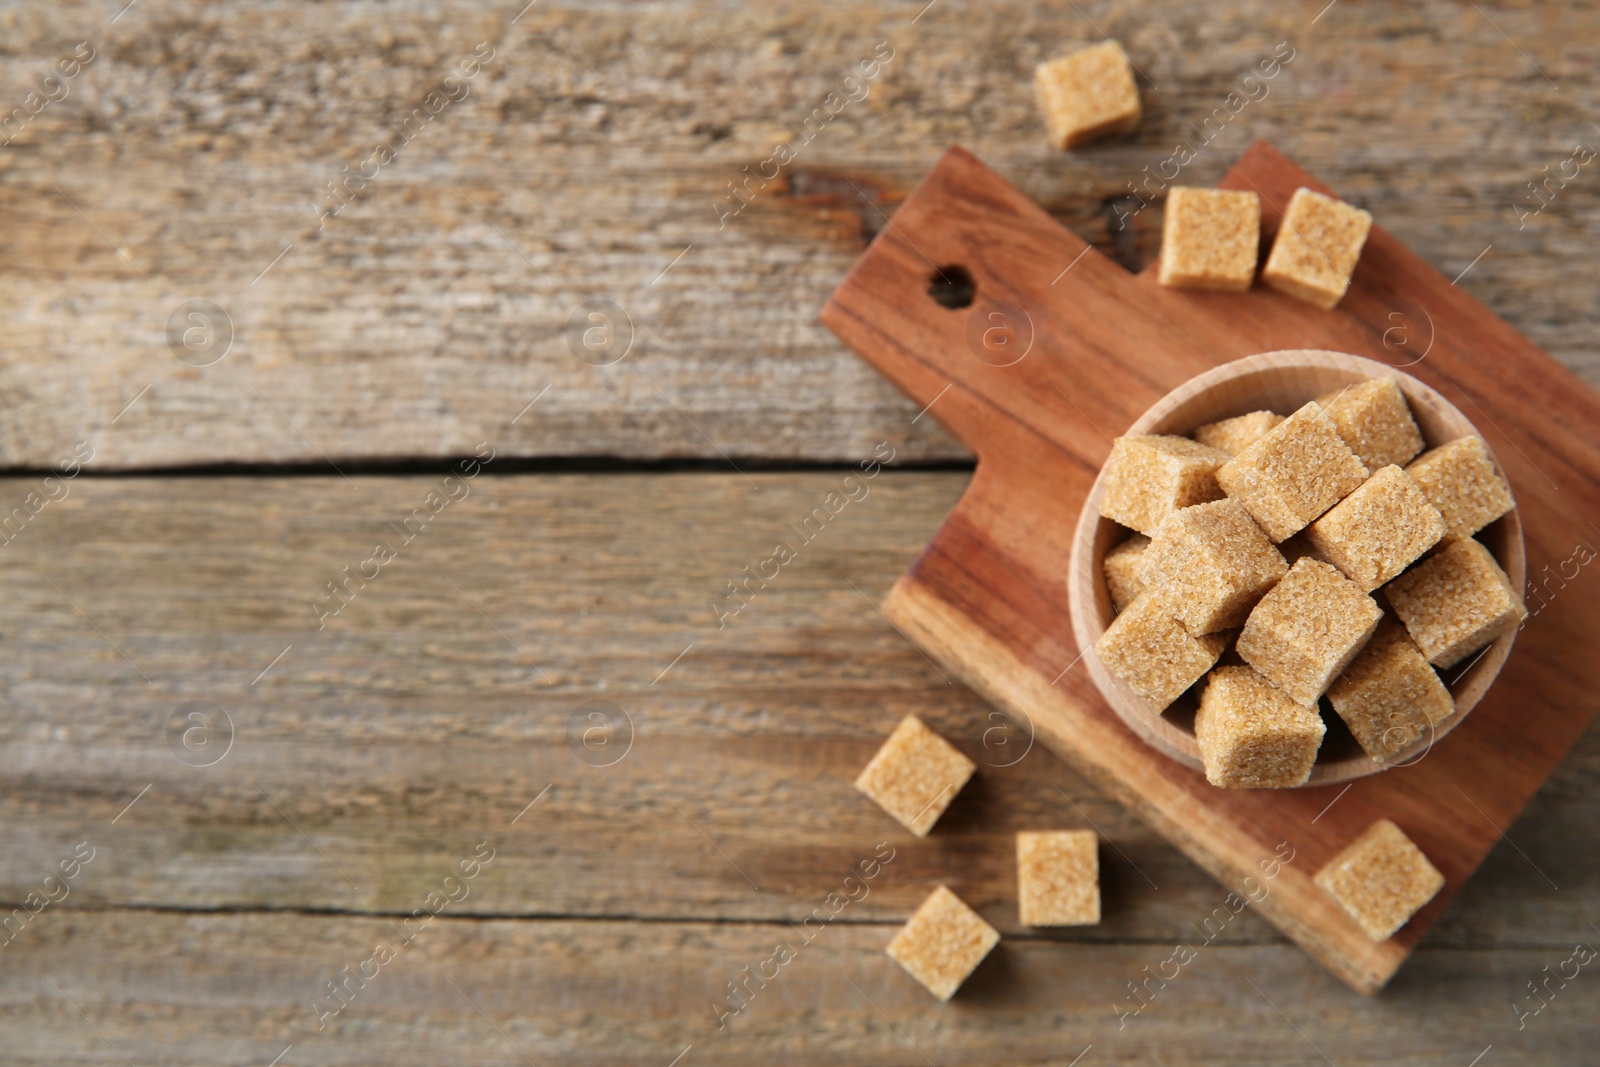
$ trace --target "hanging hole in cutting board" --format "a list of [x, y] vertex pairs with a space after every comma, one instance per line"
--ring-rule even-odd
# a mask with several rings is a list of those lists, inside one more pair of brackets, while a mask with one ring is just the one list
[[970, 273], [962, 266], [950, 265], [936, 268], [929, 279], [928, 295], [936, 302], [947, 309], [958, 310], [971, 306], [976, 293], [976, 284]]

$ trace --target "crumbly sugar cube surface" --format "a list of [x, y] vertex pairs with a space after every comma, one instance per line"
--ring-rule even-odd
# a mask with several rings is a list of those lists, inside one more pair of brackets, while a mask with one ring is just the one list
[[1515, 507], [1509, 485], [1497, 469], [1481, 437], [1470, 435], [1447, 443], [1425, 453], [1405, 468], [1445, 519], [1448, 539], [1466, 539]]
[[1099, 923], [1101, 916], [1097, 834], [1091, 830], [1021, 833], [1017, 834], [1018, 893], [1020, 923], [1025, 926], [1085, 925]]
[[1260, 205], [1257, 193], [1250, 191], [1172, 187], [1167, 194], [1158, 280], [1163, 286], [1228, 291], [1248, 291], [1254, 279], [1260, 241]]
[[1223, 465], [1216, 473], [1216, 480], [1226, 494], [1239, 500], [1273, 541], [1280, 542], [1298, 532], [1366, 480], [1369, 473], [1316, 402], [1311, 401]]
[[1051, 144], [1058, 150], [1069, 149], [1107, 134], [1132, 131], [1141, 119], [1140, 99], [1131, 64], [1118, 44], [1109, 40], [1101, 44], [1082, 49], [1041, 64], [1036, 68], [1035, 81]]
[[856, 779], [855, 786], [919, 838], [926, 835], [975, 770], [975, 764], [947, 741], [914, 716], [905, 716]]
[[1257, 601], [1287, 573], [1288, 567], [1281, 554], [1237, 500], [1226, 498], [1177, 510], [1164, 521], [1141, 559], [1141, 576], [1147, 589], [1163, 600], [1169, 610], [1192, 635], [1206, 634], [1241, 625]]
[[1208, 782], [1222, 788], [1291, 788], [1307, 782], [1326, 728], [1314, 704], [1301, 704], [1247, 666], [1218, 667], [1208, 678], [1195, 719], [1195, 732]]
[[1390, 377], [1372, 378], [1316, 398], [1351, 449], [1371, 471], [1390, 464], [1405, 465], [1423, 450], [1424, 441], [1397, 382]]
[[1142, 596], [1115, 618], [1093, 647], [1106, 667], [1159, 713], [1211, 668], [1227, 643], [1225, 634], [1191, 635], [1159, 598], [1147, 595]]
[[1313, 705], [1335, 677], [1355, 658], [1372, 634], [1383, 613], [1373, 598], [1331, 565], [1307, 558], [1296, 563], [1273, 589], [1262, 598], [1248, 618], [1235, 646], [1241, 657], [1260, 674], [1300, 704]]
[[887, 946], [886, 953], [930, 992], [946, 1002], [999, 941], [999, 933], [949, 889], [941, 884], [923, 903]]
[[1369, 756], [1381, 763], [1391, 763], [1406, 750], [1422, 742], [1431, 744], [1436, 727], [1455, 710], [1451, 693], [1400, 624], [1385, 617], [1364, 649], [1329, 687], [1328, 696], [1331, 705]]
[[1302, 187], [1292, 195], [1262, 273], [1262, 281], [1271, 288], [1324, 309], [1332, 309], [1344, 295], [1370, 230], [1372, 216], [1364, 210]]
[[1376, 471], [1367, 481], [1307, 527], [1304, 535], [1321, 556], [1368, 592], [1389, 581], [1445, 537], [1445, 521], [1412, 478], [1401, 468], [1392, 464]]
[[1261, 410], [1203, 425], [1194, 430], [1193, 436], [1196, 441], [1234, 456], [1253, 444], [1284, 421], [1284, 417], [1274, 412]]
[[1116, 611], [1121, 612], [1138, 597], [1145, 587], [1140, 574], [1140, 562], [1150, 543], [1150, 537], [1136, 533], [1108, 551], [1103, 560], [1103, 569], [1109, 595]]
[[1386, 597], [1413, 640], [1430, 663], [1441, 668], [1452, 667], [1516, 627], [1527, 617], [1526, 606], [1489, 550], [1474, 539], [1456, 540], [1383, 586]]
[[1217, 470], [1230, 459], [1225, 453], [1182, 437], [1163, 435], [1128, 435], [1116, 439], [1104, 470], [1100, 514], [1150, 537], [1173, 510], [1217, 499], [1224, 495], [1217, 481]]
[[1316, 873], [1313, 881], [1339, 905], [1375, 943], [1387, 940], [1438, 893], [1444, 884], [1444, 878], [1418, 846], [1391, 820], [1380, 819]]

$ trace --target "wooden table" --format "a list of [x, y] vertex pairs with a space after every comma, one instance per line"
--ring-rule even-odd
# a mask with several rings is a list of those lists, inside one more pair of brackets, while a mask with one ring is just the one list
[[[1155, 255], [1162, 207], [1135, 211], [1128, 185], [1202, 128], [1214, 134], [1180, 180], [1210, 185], [1253, 136], [1269, 137], [1583, 377], [1600, 386], [1592, 340], [1600, 163], [1567, 163], [1600, 143], [1593, 6], [1251, 2], [1206, 11], [1143, 5], [798, 4], [778, 10], [673, 2], [615, 10], [597, 5], [141, 3], [39, 4], [1, 12], [0, 267], [4, 272], [0, 726], [0, 1060], [8, 1064], [865, 1063], [1592, 1063], [1600, 978], [1573, 963], [1575, 944], [1600, 945], [1600, 735], [1592, 730], [1382, 996], [1354, 995], [1245, 908], [1135, 1015], [1130, 990], [1225, 903], [1221, 888], [913, 649], [874, 608], [963, 490], [970, 463], [946, 434], [826, 333], [815, 310], [904, 194], [949, 143], [964, 143], [1073, 229], [1135, 269]], [[1045, 147], [1028, 82], [1033, 62], [1105, 32], [1122, 39], [1147, 78], [1139, 133], [1066, 156]], [[928, 839], [914, 840], [852, 789], [851, 780], [898, 717], [915, 711], [979, 761], [981, 770]], [[1022, 931], [1015, 920], [1014, 831], [1093, 826], [1103, 835], [1105, 922], [1087, 930]], [[947, 882], [1004, 932], [1002, 945], [949, 1005], [937, 1004], [881, 954], [896, 926], [937, 882]], [[774, 578], [742, 583], [821, 506], [826, 521]], [[1270, 83], [1242, 77], [1285, 40], [1295, 56]], [[883, 843], [895, 857], [862, 889], [846, 878]], [[872, 79], [845, 80], [882, 42], [894, 52]], [[1426, 348], [1426, 324], [1400, 318], [1394, 342]], [[893, 454], [891, 470], [847, 482], [863, 461]], [[1597, 596], [1587, 567], [1557, 595]], [[776, 141], [794, 156], [768, 181]]]

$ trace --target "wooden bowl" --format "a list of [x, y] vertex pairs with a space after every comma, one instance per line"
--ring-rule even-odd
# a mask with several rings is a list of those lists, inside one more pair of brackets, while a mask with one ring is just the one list
[[[1477, 432], [1470, 420], [1433, 388], [1383, 363], [1335, 352], [1309, 349], [1279, 351], [1240, 359], [1195, 377], [1161, 399], [1126, 430], [1127, 434], [1187, 434], [1203, 424], [1265, 408], [1287, 415], [1325, 392], [1375, 377], [1393, 377], [1406, 398], [1428, 449]], [[1076, 530], [1069, 572], [1070, 606], [1075, 638], [1097, 687], [1124, 722], [1151, 746], [1189, 767], [1203, 769], [1193, 726], [1199, 684], [1160, 713], [1106, 668], [1092, 647], [1115, 617], [1101, 564], [1107, 551], [1129, 535], [1129, 531], [1098, 513], [1104, 490], [1102, 470], [1088, 496]], [[1442, 674], [1455, 702], [1455, 711], [1410, 748], [1381, 763], [1365, 753], [1336, 714], [1323, 703], [1327, 732], [1307, 786], [1337, 783], [1416, 762], [1443, 736], [1458, 725], [1483, 697], [1509, 655], [1516, 633], [1516, 629], [1502, 636], [1464, 668], [1458, 665]], [[1524, 588], [1526, 568], [1521, 522], [1515, 509], [1478, 533], [1518, 591]]]

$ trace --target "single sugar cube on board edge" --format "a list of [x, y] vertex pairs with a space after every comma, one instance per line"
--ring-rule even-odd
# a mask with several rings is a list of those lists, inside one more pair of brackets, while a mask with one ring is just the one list
[[1216, 471], [1217, 482], [1225, 494], [1239, 500], [1273, 541], [1280, 542], [1295, 534], [1367, 479], [1369, 471], [1349, 448], [1333, 423], [1317, 403], [1312, 400]]
[[1103, 487], [1099, 514], [1146, 535], [1153, 536], [1162, 521], [1176, 509], [1219, 499], [1223, 494], [1217, 480], [1217, 471], [1231, 458], [1225, 453], [1182, 437], [1162, 435], [1129, 435], [1116, 438], [1102, 475]]
[[1108, 40], [1098, 45], [1084, 48], [1039, 65], [1035, 72], [1035, 83], [1051, 143], [1057, 150], [1067, 150], [1107, 134], [1132, 131], [1142, 118], [1140, 100], [1131, 64], [1117, 42]]
[[947, 1001], [1000, 940], [999, 933], [949, 889], [941, 884], [923, 903], [887, 946], [886, 953], [940, 1001]]
[[1371, 227], [1371, 214], [1352, 205], [1301, 187], [1291, 197], [1261, 276], [1264, 284], [1290, 296], [1326, 310], [1334, 307], [1344, 295]]
[[1399, 467], [1391, 464], [1376, 471], [1368, 480], [1305, 529], [1307, 540], [1320, 554], [1368, 593], [1396, 576], [1445, 536], [1445, 521], [1412, 478]]
[[1396, 757], [1423, 741], [1431, 745], [1437, 726], [1455, 711], [1451, 693], [1401, 625], [1385, 617], [1366, 646], [1328, 689], [1329, 702], [1368, 755], [1381, 763], [1393, 763]]
[[1121, 612], [1138, 597], [1145, 587], [1140, 575], [1140, 562], [1150, 542], [1150, 537], [1135, 533], [1106, 553], [1102, 565], [1109, 595], [1115, 610]]
[[1195, 718], [1195, 732], [1208, 782], [1222, 788], [1293, 788], [1308, 781], [1326, 728], [1315, 704], [1301, 704], [1249, 667], [1219, 667], [1209, 675]]
[[1143, 595], [1116, 617], [1093, 646], [1103, 665], [1159, 713], [1212, 668], [1228, 641], [1224, 633], [1193, 636], [1170, 613], [1166, 604], [1154, 595]]
[[1016, 839], [1017, 855], [1019, 919], [1023, 926], [1095, 925], [1101, 918], [1098, 855], [1098, 835], [1092, 830], [1043, 832], [1019, 832]]
[[1284, 416], [1270, 411], [1261, 410], [1199, 426], [1192, 435], [1199, 443], [1221, 450], [1234, 457], [1284, 421]]
[[1408, 465], [1406, 469], [1432, 504], [1441, 512], [1447, 527], [1447, 537], [1452, 540], [1468, 538], [1496, 519], [1512, 510], [1515, 505], [1509, 485], [1497, 469], [1481, 436], [1469, 435], [1447, 443], [1427, 452]]
[[1375, 471], [1390, 464], [1405, 465], [1422, 451], [1424, 442], [1406, 401], [1395, 380], [1390, 378], [1374, 378], [1327, 393], [1316, 399], [1347, 444], [1368, 469]]
[[1442, 875], [1413, 841], [1392, 821], [1381, 818], [1313, 875], [1315, 884], [1338, 904], [1375, 943], [1387, 940], [1438, 893], [1445, 883]]
[[1257, 601], [1289, 571], [1281, 554], [1237, 500], [1226, 498], [1177, 510], [1163, 522], [1141, 560], [1141, 578], [1192, 635], [1208, 634], [1241, 625]]
[[1438, 668], [1451, 668], [1519, 625], [1528, 615], [1522, 600], [1489, 550], [1473, 539], [1453, 541], [1383, 587], [1386, 598], [1427, 660]]
[[1253, 609], [1235, 645], [1240, 656], [1256, 671], [1298, 703], [1312, 705], [1365, 645], [1383, 614], [1373, 598], [1333, 566], [1307, 558], [1296, 563], [1285, 576]]
[[855, 786], [916, 836], [926, 836], [941, 815], [975, 770], [975, 764], [915, 716], [905, 716], [854, 782]]
[[1248, 291], [1254, 279], [1260, 242], [1260, 202], [1256, 192], [1176, 187], [1169, 190], [1166, 202], [1158, 280], [1162, 286], [1225, 291]]

